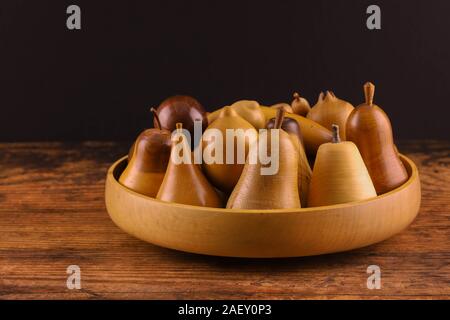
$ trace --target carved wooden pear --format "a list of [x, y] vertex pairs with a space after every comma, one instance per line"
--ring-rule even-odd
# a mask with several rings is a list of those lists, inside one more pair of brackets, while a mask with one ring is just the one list
[[331, 205], [368, 199], [376, 196], [376, 192], [366, 167], [356, 145], [352, 142], [347, 141], [341, 142], [339, 136], [339, 127], [333, 124], [334, 134], [334, 138], [332, 143], [326, 143], [319, 147], [313, 170], [308, 197], [308, 207]]
[[119, 178], [119, 182], [125, 186], [137, 192], [151, 197], [155, 197], [163, 180], [170, 155], [171, 133], [163, 129], [153, 128], [146, 130], [139, 135], [131, 150], [132, 156], [127, 166]]
[[293, 100], [291, 104], [291, 107], [293, 111], [293, 113], [297, 114], [301, 116], [306, 116], [311, 109], [309, 102], [304, 98], [299, 95], [296, 91], [293, 95]]
[[407, 172], [399, 157], [394, 144], [391, 124], [389, 119], [385, 112], [379, 107], [373, 103], [373, 99], [375, 86], [369, 82], [364, 85], [365, 96], [366, 102], [356, 107], [347, 120], [347, 140], [353, 141], [357, 146], [360, 151], [376, 189], [378, 194], [382, 194], [394, 189], [404, 183], [408, 178]]
[[186, 138], [182, 132], [182, 123], [177, 123], [177, 131], [172, 140], [172, 147], [170, 160], [160, 188], [156, 198], [163, 201], [192, 205], [210, 207], [221, 207], [222, 203], [221, 198], [212, 185], [211, 185], [203, 174], [199, 166], [195, 165], [193, 162], [191, 150]]
[[[238, 100], [230, 106], [234, 110], [243, 118], [251, 124], [254, 128], [259, 129], [264, 128], [266, 123], [266, 118], [264, 112], [262, 111], [258, 102], [253, 100]], [[207, 118], [208, 124], [213, 123], [219, 116], [224, 107], [207, 114]]]
[[240, 116], [246, 120], [251, 124], [257, 129], [264, 128], [266, 121], [265, 116], [261, 109], [259, 104], [257, 101], [249, 100], [241, 100], [232, 104], [230, 107], [236, 111]]
[[[251, 124], [240, 116], [232, 107], [224, 107], [216, 120], [208, 126], [204, 133], [203, 140], [208, 139], [203, 144], [203, 154], [213, 154], [217, 160], [223, 160], [212, 163], [208, 163], [208, 159], [203, 159], [202, 167], [209, 181], [220, 190], [227, 193], [231, 192], [238, 181], [244, 167], [246, 157], [248, 153], [250, 141], [257, 139], [257, 132]], [[234, 157], [230, 163], [226, 163], [227, 155], [227, 145], [229, 148], [233, 147], [234, 152]], [[218, 140], [213, 137], [207, 138], [209, 133], [213, 133], [215, 129], [219, 131], [223, 139]], [[242, 134], [235, 134], [233, 138], [227, 139], [227, 129], [232, 129], [232, 133], [238, 133], [234, 129], [242, 129]], [[238, 155], [238, 146], [244, 146], [246, 154]], [[216, 150], [213, 152], [208, 152], [208, 150]]]
[[277, 130], [279, 134], [279, 153], [278, 170], [275, 174], [263, 175], [261, 169], [268, 165], [263, 165], [258, 156], [256, 163], [250, 163], [250, 156], [248, 157], [242, 174], [227, 203], [227, 208], [252, 209], [274, 209], [297, 208], [301, 207], [298, 188], [298, 151], [293, 142], [296, 137], [290, 135], [280, 128], [282, 124], [284, 110], [279, 107], [278, 112], [277, 121], [274, 129], [268, 129], [268, 146], [269, 154], [276, 151], [271, 149], [271, 130]]
[[308, 118], [320, 124], [331, 131], [332, 124], [337, 124], [340, 128], [340, 137], [342, 140], [346, 140], [346, 133], [345, 131], [347, 119], [350, 114], [354, 108], [349, 102], [342, 100], [336, 97], [333, 92], [327, 91], [325, 94], [321, 92], [317, 102], [307, 114], [307, 118]]

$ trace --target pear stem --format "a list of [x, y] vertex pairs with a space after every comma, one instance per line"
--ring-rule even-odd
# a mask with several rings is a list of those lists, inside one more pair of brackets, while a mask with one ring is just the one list
[[156, 109], [152, 107], [150, 110], [152, 112], [153, 116], [156, 121], [156, 125], [157, 129], [161, 130], [161, 123], [158, 115]]
[[333, 124], [332, 127], [333, 136], [332, 141], [334, 143], [340, 143], [341, 141], [339, 134], [339, 126], [335, 124]]
[[285, 111], [283, 107], [281, 106], [277, 108], [277, 110], [274, 127], [276, 129], [280, 129], [282, 125], [284, 119], [285, 113]]
[[293, 95], [293, 98], [298, 101], [300, 100], [300, 96], [299, 93], [295, 92]]
[[364, 91], [366, 103], [367, 105], [372, 106], [374, 97], [375, 87], [371, 82], [368, 82], [364, 84]]

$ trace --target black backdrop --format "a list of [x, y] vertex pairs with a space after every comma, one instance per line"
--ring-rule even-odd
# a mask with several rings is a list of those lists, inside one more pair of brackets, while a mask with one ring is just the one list
[[[362, 84], [369, 79], [377, 85], [375, 102], [385, 109], [392, 121], [396, 138], [448, 138], [450, 65], [450, 4], [449, 0], [417, 1], [312, 0], [272, 1], [224, 1], [204, 0], [174, 1], [168, 0], [124, 1], [43, 1], [1, 0], [0, 8], [0, 141], [36, 140], [130, 140], [151, 123], [148, 107], [157, 104], [166, 97], [178, 93], [189, 94], [197, 98], [210, 110], [242, 98], [254, 99], [266, 104], [290, 100], [291, 93], [296, 89], [314, 103], [320, 90], [333, 89], [338, 96], [356, 104], [363, 100]], [[69, 4], [78, 4], [82, 11], [82, 30], [72, 32], [66, 28], [66, 9]], [[382, 12], [382, 30], [371, 31], [366, 28], [366, 9], [369, 4], [379, 4]]]

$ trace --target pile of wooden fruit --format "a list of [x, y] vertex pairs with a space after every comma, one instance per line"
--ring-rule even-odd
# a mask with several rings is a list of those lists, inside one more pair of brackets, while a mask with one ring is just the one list
[[[330, 205], [365, 200], [390, 191], [400, 186], [409, 178], [394, 143], [390, 120], [382, 109], [373, 103], [375, 86], [368, 82], [364, 86], [365, 102], [355, 108], [350, 103], [340, 99], [332, 92], [321, 93], [315, 106], [311, 108], [308, 102], [296, 93], [291, 104], [281, 103], [270, 107], [261, 105], [257, 101], [242, 100], [208, 114], [196, 99], [188, 96], [175, 96], [167, 99], [157, 108], [152, 110], [154, 117], [154, 128], [143, 131], [138, 137], [130, 150], [127, 166], [120, 176], [119, 183], [141, 194], [161, 200], [175, 203], [209, 207], [225, 207], [231, 209], [282, 209]], [[261, 174], [261, 169], [269, 165], [258, 159], [254, 162], [248, 161], [253, 136], [257, 140], [265, 133], [270, 138], [272, 131], [278, 134], [278, 158], [276, 174]], [[234, 160], [218, 162], [204, 161], [207, 150], [221, 153], [220, 158]], [[236, 152], [226, 155], [231, 151], [245, 145], [243, 161], [238, 161]], [[228, 137], [226, 132], [231, 129], [244, 131], [249, 134]], [[210, 132], [223, 133], [224, 140], [208, 138]], [[173, 161], [180, 151], [190, 161]], [[266, 145], [268, 154], [272, 153], [269, 140]], [[196, 156], [200, 157], [200, 162], [193, 161]], [[233, 148], [226, 148], [232, 143]]]

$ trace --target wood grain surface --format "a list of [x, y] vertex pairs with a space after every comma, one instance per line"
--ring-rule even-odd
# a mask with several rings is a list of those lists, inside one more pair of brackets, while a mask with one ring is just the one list
[[[450, 298], [450, 141], [409, 141], [398, 143], [399, 150], [415, 161], [419, 168], [422, 184], [422, 206], [418, 217], [409, 228], [393, 238], [373, 246], [345, 253], [305, 258], [262, 260], [211, 257], [184, 253], [157, 247], [135, 239], [118, 229], [109, 218], [104, 205], [104, 183], [107, 169], [114, 161], [128, 152], [129, 143], [88, 142], [80, 143], [0, 143], [0, 299], [209, 299], [353, 299]], [[82, 290], [69, 290], [66, 286], [66, 268], [70, 265], [80, 265]], [[380, 290], [367, 290], [367, 267], [374, 264], [381, 268], [382, 286]]]

